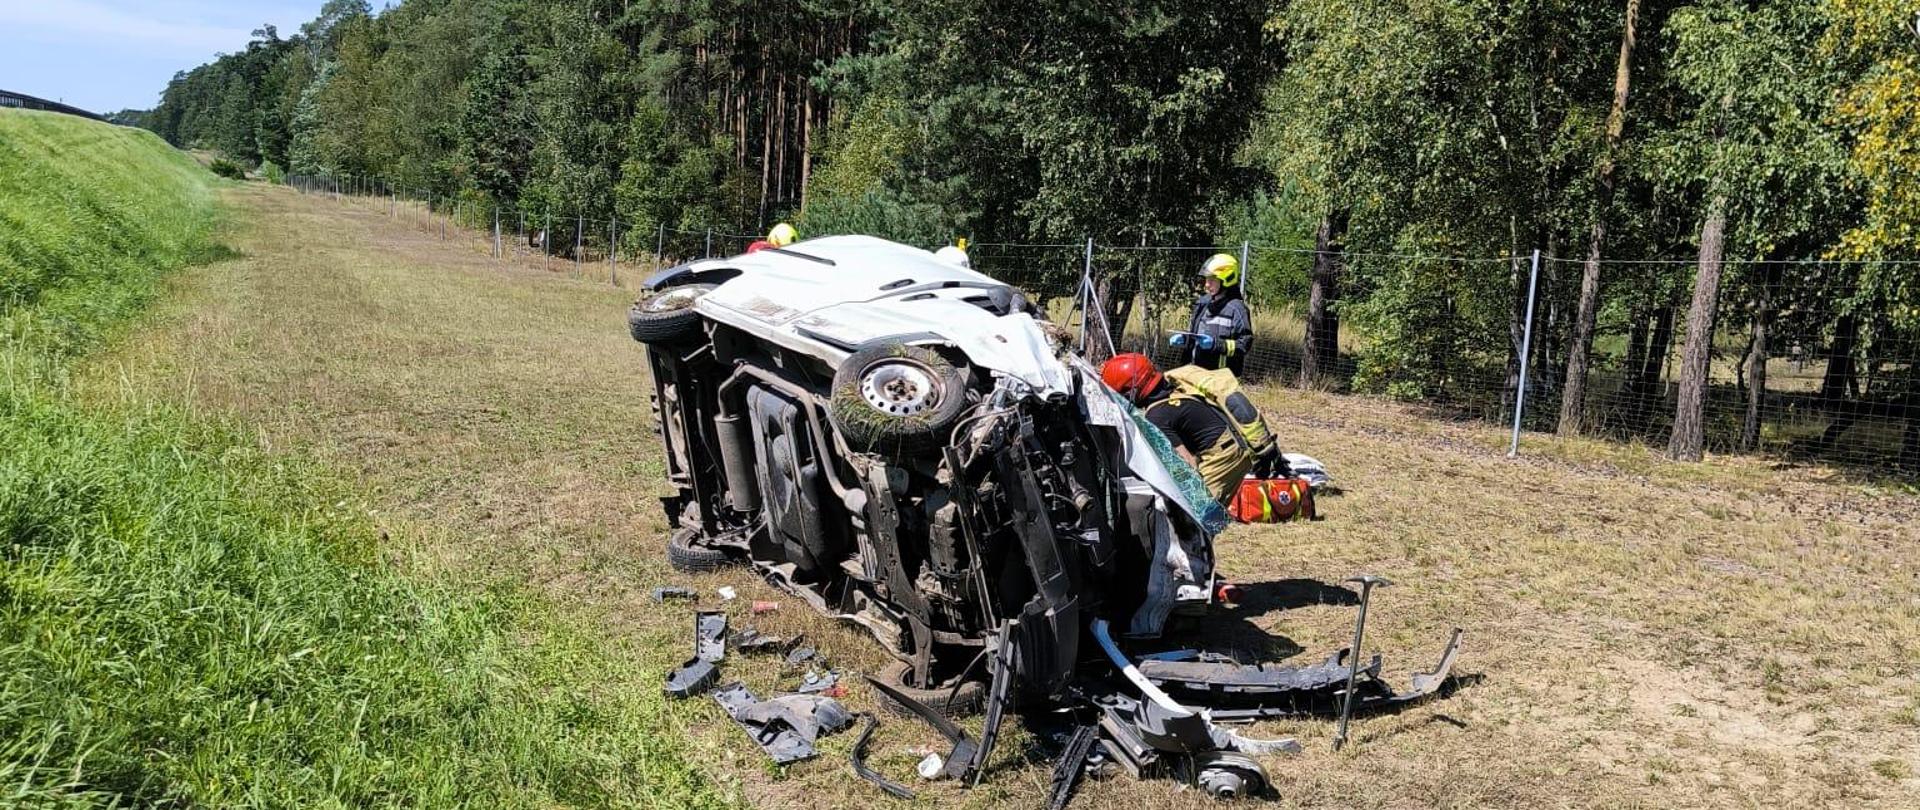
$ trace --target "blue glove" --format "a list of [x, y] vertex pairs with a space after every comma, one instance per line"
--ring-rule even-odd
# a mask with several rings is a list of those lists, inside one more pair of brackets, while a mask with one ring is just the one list
[[1213, 349], [1218, 342], [1215, 336], [1203, 334], [1197, 336], [1197, 344], [1198, 348], [1204, 351], [1209, 351]]
[[1168, 341], [1168, 345], [1176, 348], [1185, 347], [1189, 336], [1184, 333], [1177, 333], [1170, 335]]

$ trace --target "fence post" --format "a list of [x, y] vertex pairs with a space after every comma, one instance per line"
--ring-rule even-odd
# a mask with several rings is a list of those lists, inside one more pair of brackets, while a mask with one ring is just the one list
[[1251, 275], [1250, 248], [1250, 242], [1243, 240], [1240, 250], [1239, 260], [1241, 276], [1239, 285], [1242, 298], [1248, 307], [1251, 307], [1250, 291], [1251, 287], [1249, 283]]
[[608, 256], [610, 285], [618, 287], [617, 270], [617, 218], [610, 217], [609, 224], [609, 235]]
[[1091, 316], [1092, 284], [1091, 272], [1094, 243], [1090, 236], [1085, 238], [1085, 247], [1083, 263], [1083, 272], [1079, 289], [1080, 304], [1082, 319], [1079, 347], [1079, 352], [1084, 356], [1088, 345]]
[[580, 277], [582, 273], [582, 263], [584, 220], [578, 213], [576, 216], [576, 246], [574, 260], [576, 274], [576, 278]]
[[706, 228], [705, 243], [704, 258], [712, 258], [712, 226]]
[[656, 241], [656, 269], [660, 265], [664, 264], [664, 236], [665, 226], [663, 220], [658, 226]]
[[493, 207], [493, 252], [495, 258], [504, 258], [504, 253], [501, 234], [501, 224], [499, 212], [497, 205]]
[[1521, 351], [1518, 384], [1515, 400], [1514, 419], [1509, 454], [1509, 458], [1517, 456], [1526, 394], [1529, 369], [1530, 347], [1532, 334], [1540, 257], [1540, 251], [1536, 248], [1532, 254], [1528, 295]]
[[551, 239], [551, 215], [550, 210], [543, 212], [543, 228], [540, 241], [543, 253], [543, 258], [551, 257], [550, 245]]

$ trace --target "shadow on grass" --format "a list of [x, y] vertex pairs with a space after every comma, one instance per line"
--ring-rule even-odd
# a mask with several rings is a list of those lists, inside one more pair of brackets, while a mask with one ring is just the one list
[[1238, 605], [1238, 612], [1255, 615], [1319, 605], [1354, 606], [1359, 604], [1359, 596], [1350, 589], [1318, 580], [1303, 578], [1291, 578], [1263, 582], [1247, 583], [1240, 586], [1243, 595]]

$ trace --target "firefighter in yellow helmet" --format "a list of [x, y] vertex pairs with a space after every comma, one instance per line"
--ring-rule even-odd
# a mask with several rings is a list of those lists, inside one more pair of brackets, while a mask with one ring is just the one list
[[1251, 315], [1241, 291], [1241, 268], [1238, 260], [1230, 254], [1221, 253], [1210, 256], [1198, 273], [1203, 286], [1202, 293], [1195, 302], [1188, 331], [1172, 333], [1168, 344], [1184, 353], [1181, 358], [1187, 363], [1209, 369], [1227, 368], [1240, 377], [1253, 340]]
[[783, 248], [798, 240], [797, 230], [791, 225], [783, 222], [774, 226], [769, 232], [766, 240], [770, 246], [777, 248]]

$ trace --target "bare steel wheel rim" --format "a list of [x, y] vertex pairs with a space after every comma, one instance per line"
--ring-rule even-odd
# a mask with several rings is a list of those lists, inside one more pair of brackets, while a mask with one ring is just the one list
[[939, 401], [939, 392], [934, 374], [923, 365], [905, 360], [892, 360], [870, 366], [861, 379], [861, 393], [864, 400], [877, 410], [898, 417], [913, 416], [937, 405]]
[[642, 305], [646, 312], [655, 313], [683, 310], [690, 307], [707, 290], [698, 288], [681, 288], [664, 291], [650, 298]]

